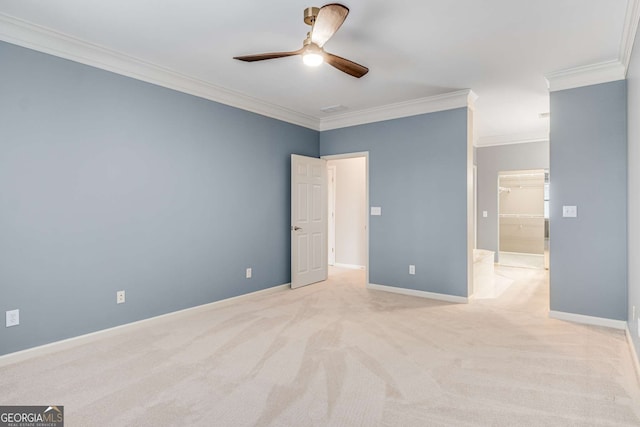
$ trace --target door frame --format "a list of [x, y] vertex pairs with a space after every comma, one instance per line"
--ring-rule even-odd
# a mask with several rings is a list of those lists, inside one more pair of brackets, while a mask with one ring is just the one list
[[477, 243], [478, 221], [478, 170], [477, 165], [473, 165], [473, 238], [474, 240], [473, 249], [477, 249]]
[[328, 216], [328, 233], [327, 237], [328, 243], [328, 249], [333, 250], [332, 252], [328, 254], [328, 264], [331, 266], [335, 265], [335, 223], [336, 187], [336, 166], [327, 166], [327, 178], [333, 178], [328, 184], [328, 205], [330, 213]]
[[369, 256], [370, 252], [369, 248], [370, 236], [370, 211], [369, 188], [369, 151], [364, 151], [362, 152], [356, 152], [332, 155], [321, 156], [320, 158], [328, 161], [355, 158], [365, 158], [365, 206], [367, 214], [366, 216], [365, 249], [366, 252], [365, 257], [366, 285], [369, 286], [369, 277], [370, 263]]

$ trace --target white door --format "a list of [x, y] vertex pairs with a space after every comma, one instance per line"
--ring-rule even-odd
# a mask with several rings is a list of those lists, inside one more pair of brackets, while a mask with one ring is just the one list
[[327, 279], [327, 170], [325, 160], [297, 155], [292, 155], [291, 160], [291, 222], [291, 287], [295, 288], [322, 281]]

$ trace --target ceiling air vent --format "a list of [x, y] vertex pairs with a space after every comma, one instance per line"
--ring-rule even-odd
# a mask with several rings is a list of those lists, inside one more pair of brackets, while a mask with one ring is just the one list
[[321, 111], [325, 113], [333, 113], [345, 111], [349, 108], [345, 106], [339, 104], [337, 105], [329, 106], [320, 108]]

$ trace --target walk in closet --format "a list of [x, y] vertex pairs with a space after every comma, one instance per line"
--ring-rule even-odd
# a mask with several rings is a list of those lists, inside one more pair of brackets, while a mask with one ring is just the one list
[[498, 179], [499, 207], [499, 247], [501, 263], [510, 255], [527, 254], [540, 256], [540, 261], [544, 267], [545, 239], [545, 170], [528, 170], [525, 171], [500, 172]]

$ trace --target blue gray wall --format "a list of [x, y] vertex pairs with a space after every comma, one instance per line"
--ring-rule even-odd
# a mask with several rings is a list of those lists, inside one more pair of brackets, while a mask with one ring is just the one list
[[[320, 136], [320, 155], [369, 151], [369, 205], [382, 207], [382, 216], [370, 216], [370, 237], [369, 282], [377, 284], [464, 297], [468, 296], [467, 281], [467, 108], [451, 110], [322, 132]], [[408, 275], [409, 264], [416, 265], [416, 275]]]
[[[498, 209], [498, 172], [505, 171], [539, 169], [549, 169], [549, 141], [543, 142], [526, 143], [486, 147], [479, 147], [475, 150], [476, 154], [477, 174], [477, 248], [490, 250], [496, 252], [496, 262], [498, 258], [498, 228], [499, 224]], [[488, 212], [487, 219], [482, 216], [483, 210]]]
[[[0, 329], [0, 354], [6, 353], [290, 282], [290, 153], [319, 156], [319, 136], [317, 132], [12, 45], [0, 42], [0, 313], [20, 308], [20, 326]], [[116, 305], [115, 295], [120, 288], [126, 290], [126, 304]], [[245, 267], [253, 267], [253, 279], [245, 279]]]
[[[640, 355], [640, 330], [637, 318], [640, 313], [640, 262], [640, 210], [640, 106], [640, 33], [640, 28], [635, 39], [635, 43], [627, 76], [628, 102], [628, 262], [628, 316], [629, 328], [637, 354]], [[636, 310], [636, 316], [633, 318], [633, 306]]]
[[[550, 310], [620, 320], [627, 320], [627, 114], [626, 81], [619, 81], [610, 83], [554, 92], [550, 96], [551, 114], [550, 151]], [[562, 205], [577, 205], [578, 218], [562, 218]]]

